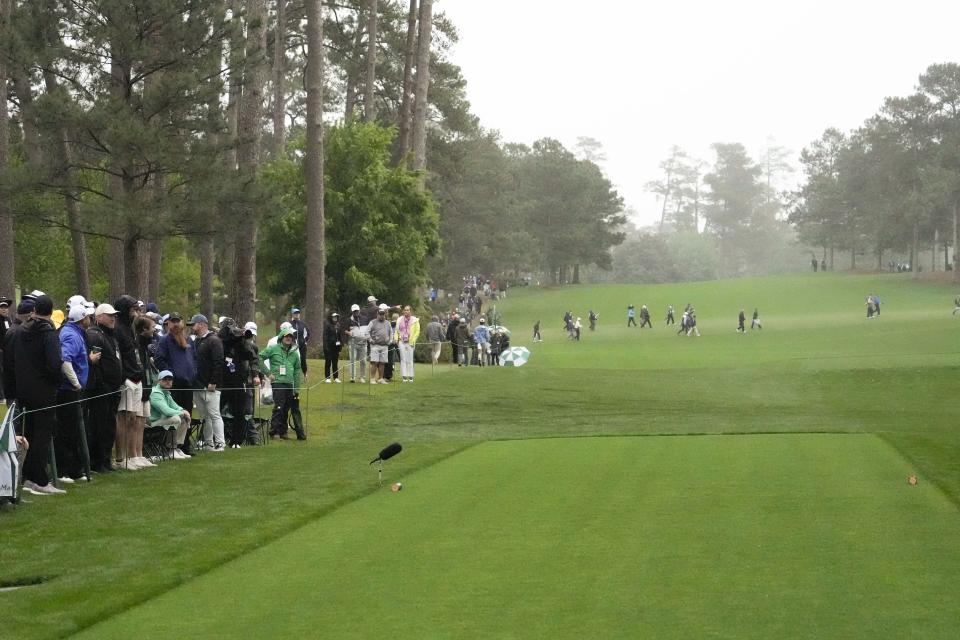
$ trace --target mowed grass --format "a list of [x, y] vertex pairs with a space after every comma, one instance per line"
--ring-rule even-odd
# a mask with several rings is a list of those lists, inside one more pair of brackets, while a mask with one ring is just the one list
[[[808, 276], [655, 286], [568, 287], [554, 290], [514, 290], [498, 307], [517, 344], [533, 350], [531, 364], [516, 370], [418, 366], [415, 384], [380, 387], [317, 385], [309, 394], [310, 441], [281, 443], [163, 465], [160, 469], [105, 477], [58, 498], [36, 498], [13, 513], [0, 514], [0, 529], [11, 543], [0, 557], [0, 579], [7, 582], [46, 576], [43, 585], [0, 594], [0, 606], [11, 634], [25, 638], [61, 637], [90, 626], [195, 579], [278, 538], [377, 491], [373, 472], [366, 464], [385, 443], [399, 439], [405, 451], [391, 462], [391, 473], [402, 478], [482, 441], [557, 436], [816, 432], [874, 434], [894, 446], [926, 489], [937, 488], [954, 505], [960, 504], [960, 436], [956, 416], [960, 318], [950, 317], [954, 289], [949, 286], [914, 282], [909, 276]], [[663, 326], [662, 313], [671, 302], [679, 313], [688, 301], [697, 307], [702, 338], [682, 338]], [[625, 329], [627, 303], [650, 305], [656, 329]], [[744, 335], [735, 334], [737, 311], [759, 306], [765, 329]], [[563, 337], [559, 321], [567, 308], [584, 318], [584, 339], [576, 344]], [[266, 594], [263, 616], [284, 618], [292, 596]], [[884, 303], [881, 319], [866, 321], [863, 300], [869, 292], [881, 295]], [[209, 609], [229, 615], [232, 594], [211, 593]], [[527, 334], [537, 318], [543, 320], [544, 344], [530, 344]], [[585, 329], [590, 307], [602, 313], [598, 332]], [[886, 579], [909, 589], [911, 577], [891, 572]], [[835, 575], [838, 582], [857, 577], [845, 567]], [[957, 587], [946, 586], [945, 593], [957, 599]], [[846, 637], [874, 637], [866, 630]]]
[[[386, 633], [393, 638], [558, 637], [758, 638], [793, 637], [947, 638], [954, 632], [960, 609], [952, 584], [960, 570], [960, 551], [954, 543], [960, 512], [931, 485], [910, 486], [904, 480], [911, 468], [891, 447], [871, 435], [792, 434], [689, 437], [575, 438], [485, 443], [405, 478], [401, 494], [381, 490], [176, 589], [87, 630], [79, 639], [126, 639], [132, 629], [147, 629], [149, 637], [301, 637], [368, 638]], [[277, 596], [292, 608], [284, 612], [271, 607]]]

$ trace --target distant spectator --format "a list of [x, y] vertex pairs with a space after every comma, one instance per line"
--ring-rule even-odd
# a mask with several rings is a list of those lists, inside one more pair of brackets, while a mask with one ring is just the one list
[[177, 447], [184, 443], [190, 425], [191, 417], [190, 412], [176, 403], [173, 398], [171, 392], [175, 378], [172, 371], [165, 370], [158, 373], [158, 382], [151, 388], [150, 401], [151, 410], [150, 417], [150, 426], [155, 427], [160, 427], [173, 431], [168, 446], [169, 456], [174, 459], [188, 459], [192, 457], [184, 453]]
[[367, 324], [363, 322], [359, 305], [353, 304], [351, 308], [351, 314], [347, 331], [349, 343], [349, 357], [350, 379], [351, 383], [357, 382], [364, 383], [366, 368], [368, 339]]
[[484, 366], [487, 364], [486, 360], [490, 350], [490, 334], [489, 329], [485, 324], [485, 319], [480, 317], [479, 324], [474, 331], [473, 337], [476, 345], [477, 352], [478, 366]]
[[225, 439], [232, 448], [239, 448], [249, 436], [247, 414], [252, 415], [252, 408], [248, 402], [247, 386], [250, 381], [250, 366], [259, 366], [257, 353], [246, 338], [246, 331], [239, 326], [233, 318], [221, 317], [218, 335], [223, 346], [222, 370], [223, 374], [220, 403], [221, 417], [224, 422]]
[[427, 326], [426, 334], [431, 350], [431, 358], [433, 365], [437, 364], [441, 353], [442, 345], [445, 339], [443, 328], [439, 320], [438, 316], [434, 315], [431, 319]]
[[379, 383], [384, 384], [388, 383], [384, 376], [385, 368], [388, 358], [388, 350], [391, 340], [393, 331], [389, 321], [386, 316], [388, 309], [387, 304], [380, 304], [377, 317], [369, 323], [370, 353], [371, 370], [370, 375], [371, 384]]
[[82, 408], [80, 401], [88, 380], [92, 354], [88, 355], [86, 340], [86, 331], [90, 326], [92, 312], [88, 313], [88, 308], [81, 304], [70, 307], [67, 324], [60, 329], [59, 338], [64, 378], [58, 389], [57, 396], [56, 425], [54, 429], [54, 437], [57, 468], [61, 483], [71, 483], [81, 478], [86, 480], [81, 467], [83, 458], [81, 450], [82, 444], [81, 431], [84, 427], [81, 414]]
[[740, 333], [745, 333], [745, 313], [742, 308], [739, 313], [738, 319], [738, 323], [737, 332]]
[[582, 327], [581, 318], [577, 317], [574, 323], [573, 327], [574, 331], [573, 332], [573, 336], [575, 341], [580, 341], [581, 337], [581, 333]]
[[537, 342], [542, 342], [542, 338], [540, 330], [540, 326], [541, 324], [540, 320], [537, 320], [534, 325], [533, 330], [533, 340]]
[[33, 317], [24, 322], [22, 330], [16, 332], [6, 344], [7, 366], [4, 372], [6, 389], [23, 413], [23, 434], [31, 444], [23, 466], [24, 489], [35, 495], [49, 495], [66, 493], [51, 483], [47, 470], [55, 411], [51, 409], [56, 405], [58, 386], [61, 380], [62, 366], [60, 343], [50, 318], [53, 311], [53, 301], [49, 296], [41, 295], [34, 300]]
[[207, 318], [201, 314], [195, 314], [187, 324], [191, 327], [195, 338], [193, 345], [197, 373], [195, 380], [194, 403], [203, 422], [203, 435], [204, 449], [220, 453], [225, 450], [225, 438], [223, 421], [220, 406], [224, 356], [222, 340], [210, 330]]
[[329, 384], [333, 381], [338, 384], [342, 381], [339, 378], [339, 358], [342, 347], [342, 331], [340, 323], [340, 317], [338, 313], [332, 312], [324, 326], [323, 337], [324, 371], [324, 382]]
[[627, 312], [627, 325], [628, 327], [632, 326], [636, 327], [637, 325], [635, 317], [636, 317], [636, 311], [634, 305], [630, 304], [632, 305], [628, 305]]
[[640, 328], [643, 328], [645, 326], [652, 328], [649, 310], [645, 304], [641, 306], [640, 313], [641, 321]]
[[301, 320], [301, 310], [298, 308], [293, 308], [291, 314], [290, 325], [296, 332], [298, 350], [300, 355], [302, 371], [305, 377], [308, 371], [307, 356], [307, 349], [311, 336], [309, 329], [305, 323]]
[[264, 349], [259, 356], [263, 366], [262, 373], [267, 375], [273, 384], [274, 400], [274, 407], [271, 420], [271, 437], [275, 439], [288, 439], [288, 422], [292, 417], [298, 440], [307, 440], [298, 403], [302, 372], [299, 360], [299, 350], [296, 344], [296, 333], [292, 326], [281, 330], [278, 342]]
[[88, 446], [93, 470], [102, 473], [113, 471], [111, 456], [115, 441], [117, 422], [117, 411], [120, 400], [120, 390], [123, 383], [123, 370], [115, 330], [117, 312], [111, 304], [101, 304], [95, 310], [95, 323], [85, 332], [91, 355], [88, 383], [87, 422]]
[[460, 323], [458, 314], [454, 311], [450, 316], [445, 335], [447, 340], [451, 343], [452, 349], [452, 362], [460, 364], [460, 358], [459, 343], [457, 339], [457, 329]]
[[666, 325], [675, 324], [674, 309], [672, 305], [668, 305], [667, 310], [666, 321]]
[[394, 341], [398, 346], [400, 361], [402, 382], [414, 382], [414, 356], [415, 346], [420, 333], [420, 323], [418, 318], [412, 315], [412, 310], [409, 304], [403, 307], [403, 314], [397, 321], [394, 336]]
[[140, 314], [138, 301], [129, 295], [122, 295], [114, 302], [114, 308], [118, 311], [116, 329], [117, 346], [119, 347], [123, 378], [123, 383], [118, 410], [116, 440], [115, 445], [118, 465], [129, 470], [135, 470], [153, 465], [149, 461], [145, 465], [130, 455], [133, 448], [131, 444], [136, 439], [138, 431], [142, 431], [144, 420], [142, 395], [144, 370], [133, 325], [134, 321]]
[[460, 318], [456, 328], [456, 333], [455, 338], [459, 354], [460, 361], [458, 366], [469, 366], [470, 362], [469, 349], [471, 342], [469, 327], [465, 318]]
[[[174, 402], [188, 412], [192, 412], [193, 406], [193, 390], [196, 373], [195, 353], [185, 331], [186, 326], [180, 312], [172, 312], [167, 317], [167, 332], [158, 343], [155, 359], [155, 363], [158, 369], [171, 371], [173, 375], [173, 382], [170, 390]], [[189, 442], [182, 443], [183, 453], [190, 455]]]
[[755, 328], [762, 329], [762, 324], [759, 315], [758, 308], [755, 308], [752, 316], [751, 327], [751, 331]]

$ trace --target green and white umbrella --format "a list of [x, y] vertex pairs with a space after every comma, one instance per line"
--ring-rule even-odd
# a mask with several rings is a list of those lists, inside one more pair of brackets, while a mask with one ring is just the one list
[[504, 334], [508, 336], [512, 336], [511, 331], [507, 327], [500, 325], [490, 325], [489, 328], [491, 332], [498, 332]]
[[8, 408], [2, 423], [0, 423], [0, 497], [17, 498], [20, 475], [20, 466], [17, 454], [18, 446], [15, 438], [14, 417], [17, 410], [17, 403], [12, 403]]
[[500, 354], [500, 360], [501, 366], [505, 366], [520, 367], [527, 363], [530, 356], [530, 351], [524, 347], [512, 347]]

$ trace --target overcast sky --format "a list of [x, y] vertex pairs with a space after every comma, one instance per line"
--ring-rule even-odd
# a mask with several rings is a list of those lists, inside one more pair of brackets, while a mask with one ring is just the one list
[[928, 64], [960, 60], [960, 43], [956, 36], [960, 3], [949, 0], [914, 0], [910, 2], [729, 0], [648, 3], [632, 0], [435, 0], [435, 11], [446, 11], [462, 35], [451, 56], [462, 67], [472, 108], [484, 127], [499, 130], [506, 141], [528, 143], [542, 137], [555, 137], [572, 150], [579, 136], [590, 136], [602, 142], [608, 158], [603, 167], [642, 225], [660, 216], [655, 197], [645, 192], [644, 183], [659, 178], [658, 167], [673, 143], [711, 163], [710, 143], [739, 141], [757, 158], [769, 138], [792, 151], [794, 165], [801, 149], [830, 126], [851, 130], [877, 111], [885, 95], [908, 95]]

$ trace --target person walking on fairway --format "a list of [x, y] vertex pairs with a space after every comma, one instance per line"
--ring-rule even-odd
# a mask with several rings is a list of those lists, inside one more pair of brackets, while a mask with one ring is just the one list
[[745, 333], [745, 313], [742, 308], [739, 313], [738, 320], [738, 324], [737, 333]]
[[762, 325], [761, 321], [759, 317], [758, 308], [755, 308], [752, 316], [751, 327], [751, 331], [755, 328], [762, 330]]
[[875, 311], [875, 315], [879, 317], [880, 315], [880, 311], [881, 303], [879, 295], [874, 294], [872, 297]]
[[642, 328], [645, 326], [652, 328], [652, 324], [650, 320], [650, 314], [648, 309], [646, 305], [642, 305], [640, 311], [640, 315], [641, 319], [640, 328]]
[[955, 308], [952, 313], [952, 315], [956, 315], [959, 310], [960, 312], [960, 295], [957, 295], [954, 300]]
[[668, 305], [667, 310], [666, 321], [666, 325], [675, 324], [674, 310], [672, 305]]
[[581, 318], [578, 316], [574, 324], [574, 328], [573, 339], [576, 341], [580, 341], [582, 324], [581, 323]]
[[588, 317], [590, 325], [590, 330], [595, 332], [596, 327], [596, 323], [598, 319], [599, 315], [597, 314], [591, 309]]
[[534, 325], [533, 330], [533, 340], [537, 342], [542, 342], [542, 338], [540, 330], [540, 324], [541, 324], [540, 320], [537, 320]]
[[628, 327], [632, 326], [636, 327], [637, 325], [635, 318], [636, 312], [634, 305], [630, 304], [632, 305], [628, 305], [627, 312], [627, 325]]
[[701, 335], [697, 326], [696, 316], [694, 311], [692, 309], [689, 314], [689, 328], [687, 332], [687, 336], [696, 335], [698, 338]]

